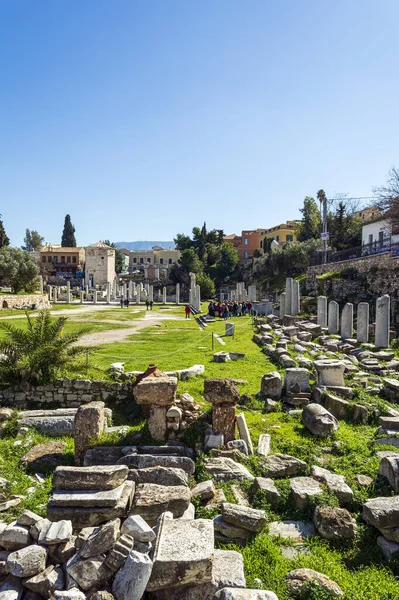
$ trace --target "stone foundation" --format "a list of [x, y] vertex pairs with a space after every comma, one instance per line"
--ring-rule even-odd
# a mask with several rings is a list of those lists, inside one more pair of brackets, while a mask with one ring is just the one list
[[34, 304], [39, 308], [49, 308], [50, 306], [47, 294], [35, 294], [31, 295], [0, 295], [0, 310], [10, 308], [20, 309], [29, 308]]

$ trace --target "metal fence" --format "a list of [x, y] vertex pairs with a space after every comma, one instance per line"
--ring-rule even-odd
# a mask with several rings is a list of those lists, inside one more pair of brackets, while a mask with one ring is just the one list
[[323, 252], [320, 251], [313, 254], [310, 258], [310, 266], [316, 266], [350, 260], [375, 255], [387, 253], [392, 253], [397, 256], [399, 256], [399, 243], [392, 243], [391, 237], [381, 239], [377, 240], [369, 244], [365, 244], [361, 246], [340, 251], [327, 251], [325, 262], [323, 259]]

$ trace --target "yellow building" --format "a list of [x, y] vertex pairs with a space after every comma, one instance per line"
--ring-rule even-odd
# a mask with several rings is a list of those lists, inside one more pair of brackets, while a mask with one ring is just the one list
[[84, 270], [85, 260], [85, 249], [81, 247], [63, 247], [60, 245], [52, 244], [54, 245], [46, 245], [40, 249], [40, 268], [43, 275], [52, 276], [59, 275], [57, 276], [75, 277], [77, 272]]
[[259, 248], [263, 250], [264, 248], [264, 243], [265, 239], [274, 240], [280, 244], [284, 244], [288, 242], [296, 241], [296, 230], [300, 221], [288, 221], [284, 224], [282, 224], [266, 229], [258, 229], [259, 237]]

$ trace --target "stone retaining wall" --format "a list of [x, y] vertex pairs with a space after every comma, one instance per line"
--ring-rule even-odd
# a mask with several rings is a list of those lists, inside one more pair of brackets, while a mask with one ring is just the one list
[[0, 313], [2, 309], [13, 308], [19, 309], [29, 307], [33, 304], [36, 304], [37, 306], [42, 308], [50, 306], [47, 294], [33, 294], [31, 295], [0, 295]]
[[[307, 289], [316, 295], [325, 295], [339, 301], [346, 301], [349, 296], [356, 296], [363, 298], [372, 296], [377, 297], [388, 293], [393, 301], [398, 299], [399, 281], [399, 258], [388, 254], [377, 255], [317, 266], [309, 267], [307, 271], [306, 285]], [[334, 271], [337, 276], [319, 283], [319, 290], [317, 276]], [[354, 273], [340, 277], [338, 273], [348, 269], [353, 269]]]
[[20, 410], [26, 409], [35, 405], [45, 408], [51, 407], [68, 408], [74, 408], [91, 401], [101, 400], [105, 401], [110, 398], [117, 400], [130, 400], [133, 398], [132, 393], [132, 383], [107, 383], [103, 381], [77, 380], [73, 381], [67, 378], [57, 380], [54, 384], [50, 384], [41, 386], [33, 386], [29, 384], [23, 384], [19, 386], [11, 387], [4, 390], [0, 390], [0, 406], [8, 406]]

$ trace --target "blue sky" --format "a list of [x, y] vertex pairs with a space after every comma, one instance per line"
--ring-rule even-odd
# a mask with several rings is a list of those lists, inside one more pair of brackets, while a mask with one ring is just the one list
[[188, 233], [205, 220], [209, 228], [223, 228], [227, 234], [256, 227], [267, 227], [298, 217], [303, 198], [323, 187], [329, 197], [339, 192], [355, 196], [369, 196], [373, 186], [383, 183], [389, 168], [398, 161], [398, 37], [399, 3], [395, 0], [196, 0], [0, 0], [0, 212], [13, 245], [21, 245], [26, 228], [39, 230], [48, 242], [59, 243], [65, 214], [69, 212], [76, 227], [77, 243], [83, 245], [106, 238], [116, 241], [171, 239], [178, 232]]

